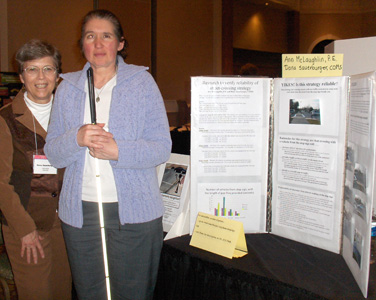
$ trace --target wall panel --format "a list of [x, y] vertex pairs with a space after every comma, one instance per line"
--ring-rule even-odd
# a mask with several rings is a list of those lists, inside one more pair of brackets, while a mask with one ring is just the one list
[[35, 38], [46, 40], [55, 45], [62, 52], [63, 70], [64, 72], [77, 70], [81, 69], [84, 62], [78, 47], [78, 41], [80, 34], [80, 23], [82, 18], [87, 12], [93, 8], [93, 0], [82, 0], [78, 1], [74, 0], [55, 1], [47, 0], [12, 0], [8, 2], [8, 51], [9, 71], [14, 71], [14, 56], [19, 47], [30, 39]]
[[107, 9], [113, 12], [119, 19], [122, 25], [124, 31], [125, 37], [129, 43], [128, 54], [126, 61], [128, 63], [151, 67], [151, 1], [143, 0], [99, 0], [99, 9]]
[[214, 33], [213, 6], [213, 2], [218, 0], [203, 0], [199, 1], [183, 0], [165, 0], [157, 2], [157, 81], [164, 99], [178, 99], [190, 102], [190, 76], [205, 75], [213, 75], [213, 39]]

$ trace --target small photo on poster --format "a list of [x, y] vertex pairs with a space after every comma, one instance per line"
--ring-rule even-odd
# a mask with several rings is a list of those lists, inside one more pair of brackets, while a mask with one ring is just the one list
[[320, 106], [320, 99], [290, 99], [289, 112], [289, 124], [315, 125], [321, 125]]
[[355, 171], [354, 170], [355, 162], [355, 150], [351, 144], [349, 142], [349, 144], [346, 151], [346, 169], [351, 172]]
[[363, 165], [356, 163], [354, 169], [353, 188], [358, 190], [364, 193], [366, 193], [366, 188], [367, 188], [366, 184], [367, 180], [366, 169]]
[[353, 230], [354, 222], [351, 211], [351, 207], [350, 209], [346, 204], [344, 209], [343, 228], [343, 235], [345, 236], [351, 241], [352, 234]]
[[367, 220], [366, 198], [363, 193], [355, 193], [354, 202], [354, 209], [355, 213], [359, 216], [365, 221]]
[[355, 229], [354, 233], [353, 250], [353, 257], [354, 259], [357, 263], [359, 267], [360, 268], [361, 268], [361, 264], [363, 248], [363, 237], [358, 229]]
[[354, 198], [353, 191], [350, 187], [349, 182], [347, 181], [344, 188], [344, 197], [345, 201], [349, 202], [352, 205], [354, 205]]
[[168, 194], [174, 196], [180, 197], [184, 184], [185, 178], [187, 171], [187, 166], [185, 165], [167, 163], [164, 172], [162, 180], [160, 187], [160, 190], [162, 194]]

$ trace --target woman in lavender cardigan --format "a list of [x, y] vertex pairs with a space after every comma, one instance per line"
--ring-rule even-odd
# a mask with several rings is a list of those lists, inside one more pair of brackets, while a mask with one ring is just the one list
[[[85, 16], [81, 30], [81, 49], [88, 62], [81, 71], [62, 75], [63, 80], [57, 90], [46, 142], [45, 152], [51, 164], [58, 168], [66, 168], [59, 206], [59, 215], [61, 219], [75, 286], [79, 299], [106, 299], [106, 290], [98, 212], [94, 165], [94, 157], [99, 160], [101, 176], [102, 193], [112, 299], [152, 299], [155, 284], [163, 238], [162, 224], [163, 204], [159, 190], [155, 167], [169, 159], [171, 148], [171, 142], [164, 104], [158, 88], [146, 68], [127, 64], [123, 60], [126, 44], [121, 26], [115, 15], [105, 10], [93, 10]], [[93, 68], [97, 116], [97, 125], [91, 125], [86, 71], [89, 67]]]

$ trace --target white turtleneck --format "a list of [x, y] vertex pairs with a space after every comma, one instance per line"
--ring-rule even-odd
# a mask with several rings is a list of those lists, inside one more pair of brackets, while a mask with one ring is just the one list
[[51, 100], [47, 103], [43, 104], [37, 103], [31, 100], [27, 97], [27, 92], [25, 92], [24, 95], [24, 99], [27, 106], [37, 120], [46, 132], [47, 130], [50, 118], [50, 114], [52, 106], [52, 102], [53, 96], [51, 96]]

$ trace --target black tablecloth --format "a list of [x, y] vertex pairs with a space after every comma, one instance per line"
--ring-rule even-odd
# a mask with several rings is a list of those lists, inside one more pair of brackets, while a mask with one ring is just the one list
[[[229, 259], [189, 246], [191, 237], [187, 235], [164, 242], [154, 300], [198, 300], [213, 299], [217, 300], [272, 299], [365, 299], [341, 255], [336, 254], [270, 234], [247, 234], [246, 238], [248, 250], [248, 254], [241, 258]], [[370, 280], [367, 299], [376, 299], [376, 265], [371, 265]]]

